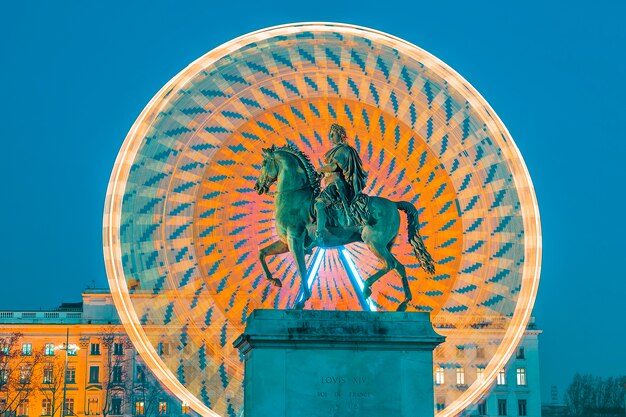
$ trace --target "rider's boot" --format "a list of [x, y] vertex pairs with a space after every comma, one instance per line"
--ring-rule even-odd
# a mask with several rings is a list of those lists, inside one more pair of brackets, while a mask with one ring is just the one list
[[323, 239], [323, 232], [322, 232], [318, 230], [314, 238], [310, 244], [306, 246], [305, 250], [305, 254], [312, 254], [312, 249], [319, 246], [322, 246], [324, 242]]

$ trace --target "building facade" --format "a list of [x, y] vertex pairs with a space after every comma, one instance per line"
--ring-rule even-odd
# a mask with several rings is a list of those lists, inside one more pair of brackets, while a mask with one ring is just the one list
[[109, 293], [103, 290], [88, 290], [83, 295], [83, 303], [64, 304], [52, 311], [0, 311], [0, 415], [5, 416], [135, 416], [149, 417], [156, 416], [188, 416], [194, 414], [191, 410], [172, 395], [153, 377], [131, 344], [118, 318]]
[[[532, 318], [530, 323], [526, 330], [523, 338], [512, 357], [504, 368], [500, 370], [490, 392], [483, 399], [473, 406], [467, 409], [464, 415], [473, 417], [478, 416], [497, 417], [501, 416], [516, 417], [541, 417], [541, 402], [539, 360], [539, 342], [538, 338], [541, 332], [536, 326]], [[463, 375], [463, 378], [482, 378], [481, 368], [477, 367], [470, 375]], [[472, 380], [459, 380], [458, 369], [453, 374], [446, 370], [457, 383], [461, 382], [471, 384]], [[437, 379], [437, 369], [435, 376]]]
[[[83, 295], [83, 303], [62, 304], [58, 309], [47, 311], [0, 311], [0, 416], [128, 416], [147, 417], [158, 416], [171, 417], [196, 415], [189, 407], [170, 394], [151, 374], [131, 344], [120, 322], [108, 290], [87, 290]], [[538, 335], [542, 332], [531, 322], [516, 352], [499, 374], [490, 392], [479, 403], [465, 410], [464, 416], [478, 416], [541, 417]], [[446, 384], [455, 389], [464, 390], [477, 378], [482, 378], [482, 367], [470, 369], [435, 366], [434, 383], [438, 385]], [[437, 409], [444, 409], [445, 403], [435, 398]]]

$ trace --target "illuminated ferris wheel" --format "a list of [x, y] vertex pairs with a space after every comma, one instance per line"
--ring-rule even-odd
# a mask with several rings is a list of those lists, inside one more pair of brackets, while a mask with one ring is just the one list
[[[413, 298], [408, 311], [429, 311], [434, 325], [448, 339], [433, 352], [436, 369], [464, 369], [468, 385], [435, 384], [436, 401], [447, 405], [437, 416], [455, 415], [484, 395], [522, 336], [529, 319], [538, 286], [541, 251], [539, 216], [533, 186], [522, 158], [505, 126], [477, 91], [450, 67], [416, 46], [375, 30], [342, 24], [308, 23], [274, 27], [242, 36], [202, 56], [167, 83], [148, 104], [131, 129], [118, 156], [109, 184], [104, 221], [104, 244], [107, 273], [118, 312], [144, 360], [169, 388], [202, 415], [236, 416], [242, 408], [243, 359], [231, 343], [242, 333], [247, 316], [256, 308], [290, 308], [300, 295], [295, 265], [289, 254], [269, 259], [274, 276], [284, 281], [282, 289], [269, 285], [258, 262], [258, 248], [275, 239], [272, 198], [252, 190], [262, 162], [262, 148], [291, 144], [299, 147], [317, 166], [328, 145], [326, 135], [332, 122], [346, 127], [349, 142], [357, 149], [369, 174], [366, 194], [412, 202], [419, 210], [422, 235], [437, 266], [435, 276], [423, 273], [403, 235], [397, 240], [395, 254], [407, 268]], [[371, 299], [363, 298], [363, 281], [377, 269], [377, 259], [360, 243], [315, 252], [308, 259], [307, 282], [313, 295], [306, 308], [353, 310], [394, 310], [404, 295], [399, 278], [390, 273], [374, 285]]]

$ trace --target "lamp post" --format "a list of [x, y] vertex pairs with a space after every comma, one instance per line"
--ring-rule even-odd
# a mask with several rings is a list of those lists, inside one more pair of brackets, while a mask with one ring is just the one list
[[66, 331], [66, 340], [64, 344], [55, 346], [54, 350], [61, 350], [65, 351], [64, 375], [63, 376], [63, 400], [61, 410], [61, 416], [64, 417], [66, 416], [66, 405], [67, 383], [68, 361], [68, 351], [75, 351], [80, 348], [75, 344], [69, 344], [69, 327]]

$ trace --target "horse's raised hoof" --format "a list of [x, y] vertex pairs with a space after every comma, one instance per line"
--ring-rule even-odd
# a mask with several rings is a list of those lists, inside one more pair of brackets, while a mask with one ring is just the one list
[[363, 291], [363, 297], [366, 299], [368, 299], [371, 295], [372, 292], [370, 287], [368, 286], [366, 286]]
[[282, 283], [279, 279], [273, 278], [269, 278], [270, 283], [274, 286], [278, 287], [282, 287]]
[[409, 301], [408, 300], [404, 300], [397, 308], [396, 311], [398, 312], [402, 312], [406, 311], [406, 309], [408, 305]]

